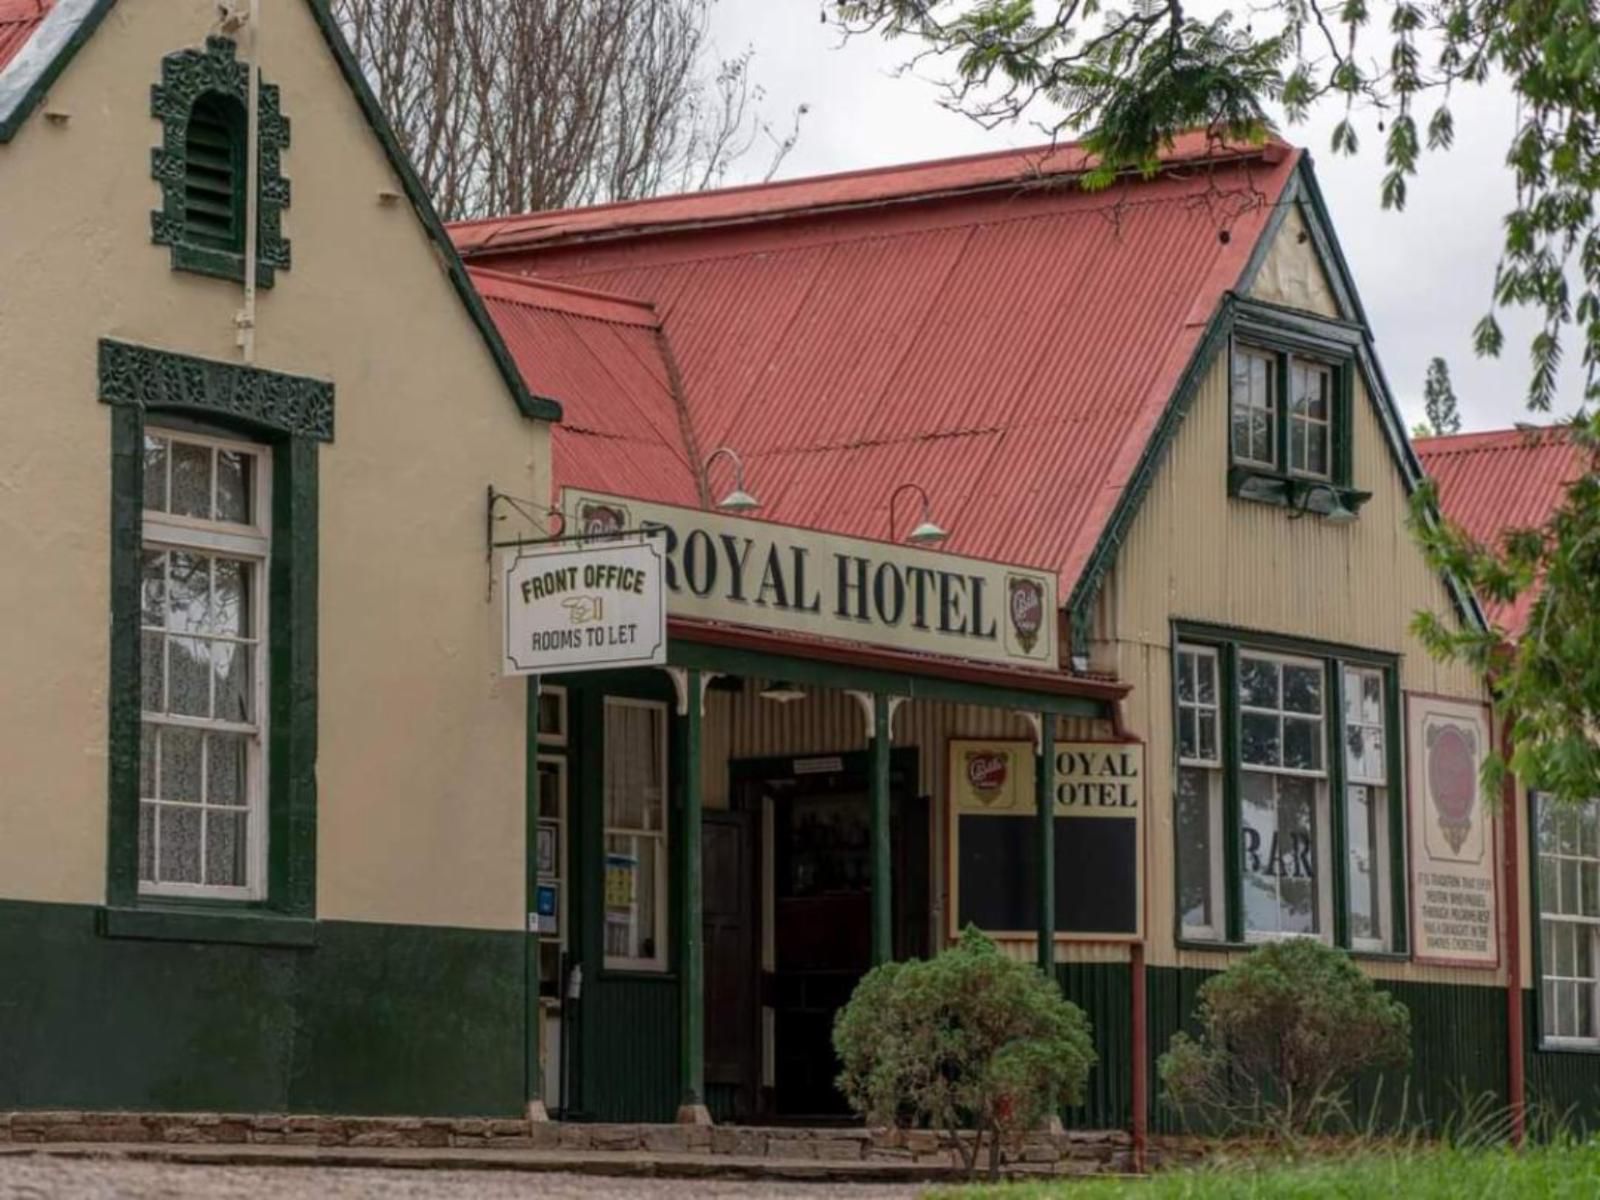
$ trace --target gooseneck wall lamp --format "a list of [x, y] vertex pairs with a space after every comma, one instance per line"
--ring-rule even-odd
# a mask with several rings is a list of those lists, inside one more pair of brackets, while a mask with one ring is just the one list
[[921, 500], [921, 520], [905, 537], [906, 542], [918, 545], [933, 545], [947, 539], [949, 533], [931, 520], [931, 503], [927, 492], [919, 485], [913, 482], [906, 482], [897, 487], [891, 495], [889, 510], [889, 538], [891, 542], [896, 540], [896, 507], [900, 496], [909, 491], [917, 493]]
[[702, 475], [709, 487], [710, 468], [717, 459], [726, 456], [733, 464], [735, 474], [734, 489], [717, 501], [716, 507], [737, 513], [750, 512], [760, 508], [760, 502], [745, 489], [744, 470], [742, 460], [732, 448], [724, 446], [716, 449], [707, 457], [702, 466]]

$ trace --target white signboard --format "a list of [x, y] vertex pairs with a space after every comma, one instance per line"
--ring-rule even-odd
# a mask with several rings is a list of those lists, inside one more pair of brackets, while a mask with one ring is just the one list
[[668, 609], [672, 615], [831, 638], [854, 643], [1010, 665], [1054, 668], [1058, 664], [1056, 578], [1053, 573], [896, 544], [833, 534], [723, 514], [567, 489], [562, 495], [566, 531], [572, 535], [599, 536], [633, 529], [658, 530]]
[[1479, 773], [1489, 748], [1489, 723], [1482, 705], [1426, 695], [1407, 694], [1412, 893], [1416, 960], [1463, 966], [1495, 967], [1498, 963], [1495, 833], [1491, 812], [1482, 795]]
[[505, 611], [505, 674], [512, 675], [579, 672], [632, 666], [665, 665], [667, 644], [663, 582], [664, 560], [657, 538], [583, 545], [571, 544], [506, 552], [501, 562]]

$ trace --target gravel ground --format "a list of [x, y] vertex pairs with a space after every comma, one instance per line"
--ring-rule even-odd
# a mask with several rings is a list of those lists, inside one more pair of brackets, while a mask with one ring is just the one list
[[927, 1189], [916, 1186], [802, 1184], [697, 1180], [629, 1179], [509, 1171], [379, 1170], [288, 1166], [253, 1168], [29, 1157], [0, 1159], [0, 1200], [260, 1200], [510, 1200], [702, 1200], [757, 1200], [913, 1200]]

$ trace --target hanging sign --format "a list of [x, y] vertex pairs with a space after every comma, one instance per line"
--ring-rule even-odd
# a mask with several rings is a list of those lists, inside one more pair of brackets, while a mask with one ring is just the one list
[[1496, 967], [1498, 962], [1496, 858], [1494, 824], [1483, 798], [1479, 772], [1490, 747], [1488, 717], [1482, 705], [1426, 695], [1407, 694], [1408, 787], [1411, 855], [1411, 896], [1416, 960], [1464, 966]]
[[582, 672], [626, 666], [664, 665], [667, 647], [663, 585], [664, 559], [655, 538], [581, 545], [571, 544], [506, 552], [501, 563], [505, 612], [505, 675]]
[[[1053, 784], [1055, 929], [1062, 940], [1136, 940], [1143, 935], [1143, 744], [1089, 741], [1057, 743]], [[952, 892], [950, 937], [971, 923], [1000, 938], [1034, 938], [1038, 919], [1038, 839], [1036, 755], [1031, 741], [957, 739], [949, 742], [948, 773]]]
[[630, 529], [660, 530], [668, 610], [674, 615], [819, 636], [861, 644], [1018, 666], [1055, 667], [1058, 661], [1056, 576], [1052, 573], [890, 543], [850, 537], [723, 514], [567, 489], [562, 496], [567, 532], [595, 537]]

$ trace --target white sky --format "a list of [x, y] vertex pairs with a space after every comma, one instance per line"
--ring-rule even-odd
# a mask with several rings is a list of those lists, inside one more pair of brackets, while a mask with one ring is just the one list
[[[1310, 124], [1285, 130], [1288, 139], [1310, 149], [1337, 231], [1373, 327], [1381, 361], [1409, 424], [1421, 418], [1425, 366], [1435, 354], [1448, 359], [1466, 430], [1504, 427], [1525, 418], [1528, 320], [1522, 313], [1501, 314], [1508, 341], [1501, 360], [1480, 360], [1472, 354], [1471, 330], [1487, 309], [1503, 219], [1514, 190], [1503, 159], [1515, 116], [1514, 101], [1503, 87], [1460, 92], [1453, 105], [1458, 139], [1452, 152], [1426, 155], [1404, 214], [1384, 213], [1379, 204], [1383, 144], [1375, 113], [1358, 118], [1362, 153], [1353, 160], [1332, 155], [1328, 138], [1338, 115], [1331, 107], [1318, 112]], [[726, 58], [748, 47], [754, 49], [753, 78], [767, 90], [763, 108], [778, 125], [800, 103], [809, 105], [798, 146], [779, 170], [779, 177], [793, 177], [1035, 144], [1046, 139], [1031, 125], [986, 132], [971, 120], [938, 107], [937, 66], [923, 66], [921, 78], [894, 75], [917, 44], [862, 37], [841, 45], [837, 31], [821, 20], [822, 0], [716, 0], [711, 26], [719, 53]], [[769, 158], [756, 151], [741, 167], [759, 178]], [[1569, 357], [1576, 358], [1577, 341], [1568, 334]]]

